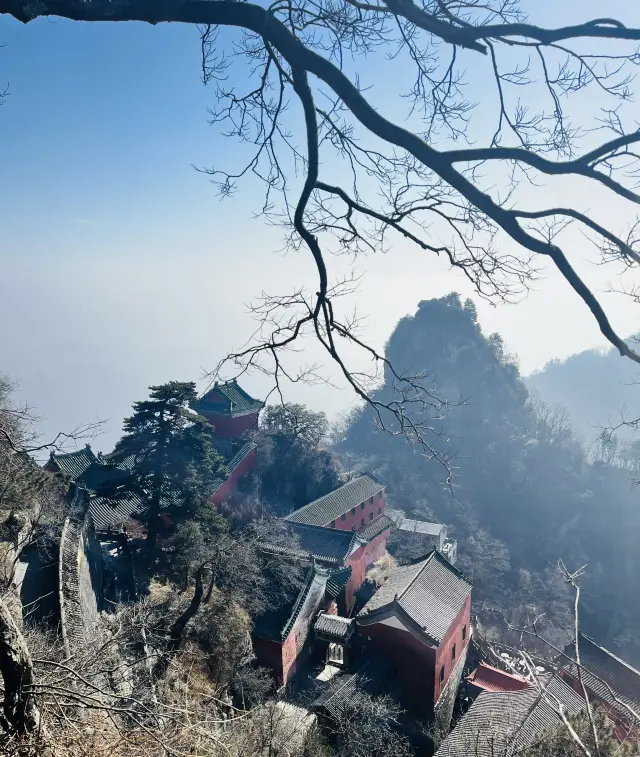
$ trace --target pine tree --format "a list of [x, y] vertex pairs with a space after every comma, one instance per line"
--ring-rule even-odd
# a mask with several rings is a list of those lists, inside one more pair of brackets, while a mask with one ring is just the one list
[[150, 399], [134, 403], [132, 416], [124, 420], [124, 435], [117, 444], [111, 459], [113, 463], [129, 470], [129, 475], [109, 495], [116, 498], [136, 494], [144, 504], [142, 519], [147, 527], [147, 545], [152, 555], [156, 547], [161, 514], [167, 514], [173, 524], [198, 517], [214, 489], [215, 483], [224, 473], [223, 460], [215, 452], [211, 427], [206, 420], [189, 409], [189, 405], [196, 399], [195, 383], [173, 381], [163, 385], [150, 387]]

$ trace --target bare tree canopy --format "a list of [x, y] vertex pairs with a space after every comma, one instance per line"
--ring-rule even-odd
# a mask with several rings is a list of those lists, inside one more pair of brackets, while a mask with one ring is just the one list
[[[202, 77], [217, 88], [210, 120], [247, 147], [247, 163], [223, 169], [207, 169], [222, 194], [230, 194], [251, 173], [265, 184], [264, 205], [259, 209], [271, 221], [285, 225], [288, 244], [293, 249], [307, 248], [316, 263], [317, 281], [312, 289], [275, 296], [265, 293], [254, 308], [259, 324], [254, 340], [227, 359], [242, 371], [250, 367], [288, 375], [279, 356], [307, 334], [315, 337], [358, 395], [379, 410], [392, 410], [402, 429], [421, 436], [402, 409], [411, 403], [441, 412], [441, 401], [425, 381], [398, 374], [399, 402], [377, 407], [369, 392], [369, 376], [355, 370], [346, 347], [355, 347], [371, 359], [371, 363], [393, 373], [395, 368], [361, 338], [353, 320], [339, 313], [335, 301], [354, 289], [354, 280], [332, 282], [327, 265], [329, 254], [383, 250], [398, 235], [462, 271], [482, 297], [505, 301], [524, 291], [544, 259], [551, 262], [590, 311], [604, 336], [620, 353], [640, 363], [640, 358], [614, 329], [598, 297], [581, 278], [568, 253], [564, 232], [569, 223], [583, 231], [598, 249], [604, 262], [616, 262], [625, 269], [640, 262], [634, 222], [625, 231], [600, 222], [578, 202], [557, 208], [549, 203], [531, 207], [526, 190], [545, 181], [545, 177], [569, 177], [584, 184], [585, 192], [597, 189], [613, 200], [636, 204], [640, 156], [633, 149], [640, 138], [624, 104], [631, 99], [634, 70], [640, 63], [640, 28], [628, 28], [613, 18], [577, 19], [575, 24], [552, 29], [530, 23], [518, 0], [281, 0], [262, 5], [228, 0], [0, 0], [0, 10], [26, 23], [40, 16], [58, 16], [80, 21], [176, 22], [198, 25], [202, 46]], [[372, 55], [406, 60], [412, 67], [382, 104], [359, 83]], [[496, 109], [487, 116], [486, 102], [474, 103], [468, 70], [492, 87], [490, 98]], [[587, 258], [584, 247], [571, 252], [582, 265]], [[222, 32], [234, 26], [240, 34], [228, 39]], [[574, 119], [573, 102], [581, 101], [578, 117]]]

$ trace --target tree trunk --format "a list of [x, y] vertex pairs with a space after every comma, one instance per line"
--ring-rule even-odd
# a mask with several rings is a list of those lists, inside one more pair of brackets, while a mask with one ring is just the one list
[[33, 666], [26, 642], [5, 603], [0, 598], [0, 669], [4, 682], [5, 693], [4, 698], [4, 714], [10, 727], [21, 733], [30, 733], [36, 731], [40, 724], [40, 713], [31, 688], [34, 682]]
[[215, 583], [214, 578], [214, 573], [212, 572], [207, 592], [205, 599], [205, 602], [210, 602]]
[[165, 411], [163, 410], [160, 424], [162, 428], [157, 446], [152, 485], [151, 500], [149, 504], [148, 520], [147, 543], [149, 565], [151, 566], [155, 557], [160, 520], [162, 489], [166, 459], [167, 437], [167, 422], [165, 416]]
[[152, 561], [156, 551], [158, 532], [158, 513], [152, 503], [149, 513], [147, 535], [147, 546], [150, 562]]
[[190, 603], [186, 609], [176, 620], [171, 627], [170, 632], [170, 637], [166, 653], [159, 661], [155, 668], [154, 675], [156, 679], [162, 678], [165, 674], [172, 655], [179, 650], [183, 640], [184, 633], [189, 622], [197, 613], [203, 601], [204, 589], [203, 575], [207, 565], [201, 565], [196, 573], [194, 594]]
[[183, 613], [177, 619], [171, 627], [171, 636], [168, 648], [169, 654], [178, 650], [182, 642], [185, 629], [189, 622], [197, 613], [203, 601], [204, 587], [203, 576], [206, 566], [202, 564], [196, 573], [194, 594], [189, 605]]

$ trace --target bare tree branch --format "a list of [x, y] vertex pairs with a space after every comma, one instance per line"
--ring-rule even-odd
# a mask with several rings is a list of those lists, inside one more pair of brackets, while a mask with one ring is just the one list
[[[615, 330], [597, 295], [587, 286], [561, 244], [568, 219], [595, 236], [605, 262], [620, 261], [628, 267], [640, 263], [637, 244], [577, 206], [528, 210], [518, 198], [517, 187], [542, 175], [598, 183], [609, 196], [639, 204], [640, 161], [638, 124], [626, 125], [634, 70], [640, 63], [640, 30], [605, 17], [553, 29], [529, 23], [517, 0], [391, 0], [369, 3], [356, 0], [276, 0], [267, 7], [249, 3], [190, 0], [51, 0], [29, 3], [18, 0], [0, 0], [0, 11], [25, 22], [41, 16], [57, 16], [80, 21], [176, 22], [199, 27], [203, 81], [214, 83], [218, 102], [210, 121], [250, 148], [248, 161], [232, 169], [206, 168], [221, 195], [233, 194], [242, 179], [252, 174], [265, 184], [260, 216], [287, 229], [286, 247], [308, 250], [315, 264], [317, 285], [283, 295], [264, 294], [252, 311], [259, 324], [252, 341], [223, 360], [211, 377], [222, 376], [228, 366], [238, 373], [259, 369], [275, 376], [274, 392], [280, 392], [280, 379], [315, 381], [323, 377], [315, 365], [292, 372], [286, 365], [286, 352], [298, 350], [304, 338], [313, 336], [351, 389], [374, 409], [380, 427], [409, 436], [428, 455], [441, 459], [431, 435], [447, 405], [427, 377], [403, 376], [358, 334], [359, 318], [338, 313], [339, 298], [355, 290], [355, 278], [332, 284], [328, 263], [330, 253], [355, 255], [382, 250], [396, 234], [428, 253], [441, 255], [487, 299], [508, 301], [525, 293], [537, 273], [537, 261], [550, 261], [590, 312], [603, 335], [622, 355], [640, 363], [640, 357]], [[414, 73], [406, 95], [408, 121], [390, 118], [359, 84], [358, 65], [378, 49], [412, 65]], [[487, 112], [467, 99], [463, 61], [477, 60], [494, 88], [498, 119], [488, 144], [475, 146], [472, 125]], [[592, 128], [571, 123], [568, 96], [589, 89], [603, 98], [600, 116], [594, 116]], [[373, 396], [379, 367], [392, 373], [398, 389], [398, 402], [378, 404]], [[243, 62], [246, 87], [228, 83], [226, 70], [238, 60]], [[227, 26], [241, 30], [232, 55], [226, 54], [222, 32]], [[499, 191], [485, 171], [502, 168], [510, 175]], [[542, 104], [533, 108], [518, 93], [538, 86]], [[348, 351], [353, 350], [372, 364], [372, 371], [357, 371]], [[324, 176], [331, 157], [338, 158], [347, 175]], [[304, 127], [304, 150], [297, 144], [296, 125]], [[432, 413], [429, 420], [416, 422], [416, 408]], [[451, 149], [459, 139], [468, 146]], [[356, 62], [345, 67], [346, 55]]]

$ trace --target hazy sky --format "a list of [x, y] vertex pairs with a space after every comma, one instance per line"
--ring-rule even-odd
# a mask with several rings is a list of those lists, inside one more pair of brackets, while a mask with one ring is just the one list
[[[285, 291], [314, 279], [308, 255], [281, 255], [281, 233], [252, 215], [259, 207], [258, 187], [250, 184], [231, 200], [220, 202], [206, 176], [193, 169], [233, 158], [237, 147], [207, 125], [207, 108], [213, 105], [213, 90], [201, 84], [198, 36], [194, 29], [177, 26], [86, 24], [41, 20], [25, 26], [0, 16], [0, 83], [8, 81], [11, 94], [0, 113], [0, 320], [0, 368], [20, 382], [20, 395], [35, 405], [47, 433], [99, 417], [110, 421], [96, 448], [109, 449], [133, 400], [144, 398], [148, 385], [172, 379], [200, 379], [228, 350], [243, 343], [253, 329], [245, 305], [262, 291]], [[548, 273], [523, 303], [495, 308], [478, 300], [479, 317], [486, 332], [499, 331], [527, 374], [547, 361], [604, 343], [591, 317], [557, 276]], [[414, 311], [418, 301], [457, 290], [466, 296], [472, 294], [465, 281], [439, 261], [398, 242], [390, 254], [357, 259], [356, 270], [366, 274], [354, 302], [365, 320], [366, 336], [380, 348], [401, 316]], [[288, 396], [335, 415], [353, 400], [347, 389], [291, 387]], [[605, 2], [580, 2], [580, 15], [616, 15], [640, 25], [640, 9], [631, 1]], [[638, 329], [635, 311], [627, 301], [603, 295], [617, 329], [624, 335]], [[557, 193], [576, 192], [601, 214], [628, 219], [629, 210], [607, 205], [607, 197], [565, 184]], [[567, 20], [575, 2], [536, 3], [536, 12], [555, 25]], [[613, 272], [595, 267], [587, 278], [598, 291], [605, 290]], [[576, 236], [574, 254], [592, 261], [596, 255]], [[378, 86], [387, 86], [383, 70], [373, 67], [366, 72]], [[266, 389], [265, 379], [253, 378], [247, 386], [258, 395]], [[334, 276], [351, 265], [350, 260], [331, 261]], [[309, 360], [318, 356], [309, 345]]]

